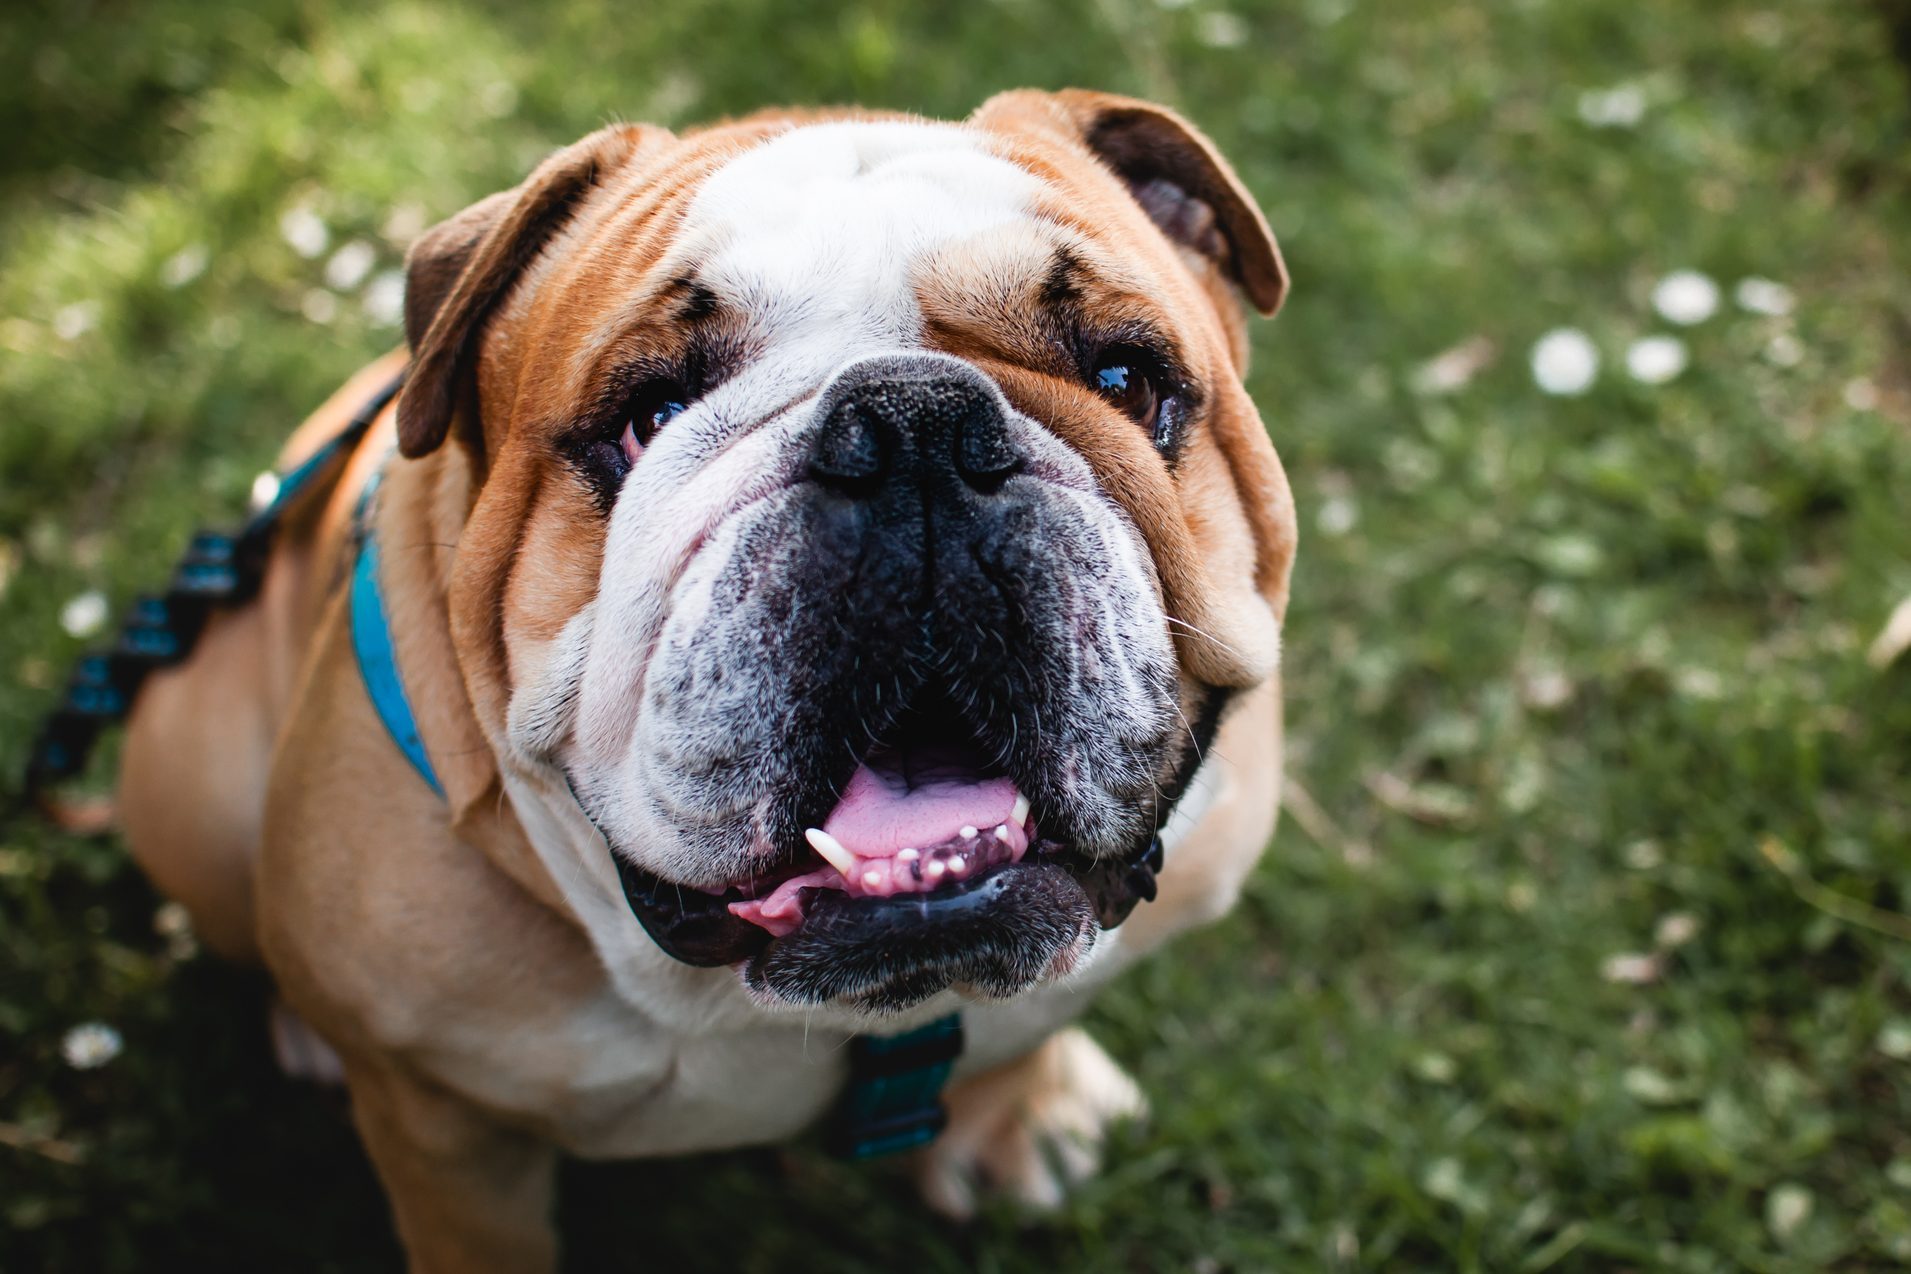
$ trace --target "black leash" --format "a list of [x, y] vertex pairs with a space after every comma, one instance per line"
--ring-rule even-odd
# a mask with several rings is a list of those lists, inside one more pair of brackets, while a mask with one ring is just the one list
[[60, 705], [45, 719], [30, 752], [23, 784], [27, 800], [44, 810], [51, 789], [83, 772], [102, 732], [125, 719], [144, 680], [153, 671], [178, 664], [189, 656], [214, 608], [243, 606], [258, 593], [274, 535], [288, 508], [350, 453], [403, 384], [402, 371], [354, 415], [345, 428], [282, 478], [272, 499], [235, 533], [205, 530], [194, 533], [165, 593], [136, 598], [112, 645], [86, 653], [76, 664]]

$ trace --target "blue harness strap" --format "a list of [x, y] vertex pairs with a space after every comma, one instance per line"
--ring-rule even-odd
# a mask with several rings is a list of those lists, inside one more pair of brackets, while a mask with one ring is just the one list
[[434, 793], [443, 798], [444, 792], [427, 755], [397, 667], [394, 647], [378, 581], [379, 555], [377, 541], [369, 525], [361, 516], [361, 538], [351, 581], [349, 597], [351, 642], [367, 693], [389, 736]]

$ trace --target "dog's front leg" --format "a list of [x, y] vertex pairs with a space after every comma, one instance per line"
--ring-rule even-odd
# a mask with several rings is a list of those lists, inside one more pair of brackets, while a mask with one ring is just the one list
[[346, 1067], [355, 1123], [386, 1190], [412, 1274], [538, 1274], [556, 1269], [557, 1241], [551, 1222], [556, 1152], [548, 1142], [496, 1122], [479, 1109], [444, 1090], [388, 1066], [348, 1061]]
[[1082, 1029], [1070, 1027], [1054, 1034], [1026, 1055], [952, 1086], [946, 1096], [948, 1127], [915, 1161], [917, 1180], [926, 1201], [938, 1210], [961, 1219], [975, 1212], [979, 1191], [994, 1192], [1040, 1210], [1058, 1206], [1067, 1188], [1094, 1174], [1099, 1166], [1103, 1141], [1111, 1124], [1144, 1115], [1147, 1104], [1134, 1082]]

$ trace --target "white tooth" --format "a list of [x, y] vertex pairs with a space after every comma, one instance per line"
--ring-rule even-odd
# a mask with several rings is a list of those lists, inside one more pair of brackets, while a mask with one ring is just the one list
[[882, 877], [880, 871], [871, 869], [865, 872], [862, 878], [865, 886], [873, 888], [881, 885]]
[[1026, 826], [1031, 808], [1031, 803], [1025, 795], [1017, 794], [1012, 810], [1012, 820], [1019, 826]]
[[964, 825], [960, 830], [960, 836], [965, 839], [974, 838], [978, 833], [978, 829], [972, 826]]
[[1007, 824], [997, 825], [994, 835], [997, 839], [1005, 843], [1010, 840]]
[[945, 865], [940, 859], [931, 859], [925, 864], [924, 871], [928, 878], [933, 880], [938, 878], [945, 872]]
[[959, 857], [955, 857], [950, 861], [948, 869], [951, 875], [961, 875], [965, 873], [968, 865], [966, 859]]
[[857, 863], [856, 857], [828, 833], [817, 827], [806, 830], [805, 836], [811, 847], [846, 877], [853, 876]]
[[896, 856], [898, 860], [906, 862], [915, 861], [919, 856], [919, 851], [915, 848], [904, 848], [899, 850]]

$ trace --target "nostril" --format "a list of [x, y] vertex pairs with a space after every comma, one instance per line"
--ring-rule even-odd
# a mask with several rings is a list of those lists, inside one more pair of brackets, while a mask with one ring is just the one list
[[880, 426], [851, 400], [840, 405], [830, 414], [818, 436], [810, 460], [810, 473], [826, 485], [850, 492], [866, 491], [881, 479], [885, 465], [885, 448]]
[[1002, 426], [1000, 417], [991, 404], [977, 404], [957, 423], [953, 449], [958, 469], [970, 485], [985, 491], [993, 490], [1020, 468], [1021, 456], [1011, 445]]

